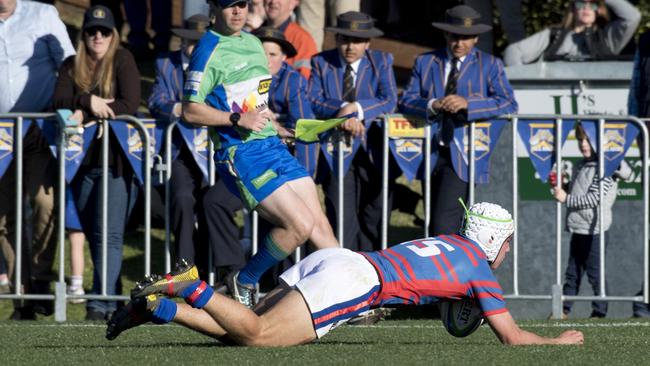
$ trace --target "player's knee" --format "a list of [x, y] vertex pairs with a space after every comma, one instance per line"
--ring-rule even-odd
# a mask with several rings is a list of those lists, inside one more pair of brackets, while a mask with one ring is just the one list
[[296, 238], [297, 242], [301, 243], [307, 241], [311, 235], [314, 228], [314, 223], [315, 225], [314, 218], [310, 215], [303, 215], [305, 216], [295, 220], [291, 227], [294, 234]]

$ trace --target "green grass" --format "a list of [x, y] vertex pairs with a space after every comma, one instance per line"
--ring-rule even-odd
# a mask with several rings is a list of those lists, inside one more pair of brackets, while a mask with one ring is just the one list
[[283, 348], [238, 348], [226, 347], [207, 337], [178, 326], [144, 326], [130, 330], [111, 343], [104, 339], [105, 327], [99, 324], [81, 323], [55, 324], [51, 322], [33, 322], [29, 324], [5, 321], [0, 323], [0, 361], [4, 364], [151, 364], [155, 363], [185, 365], [198, 364], [348, 364], [352, 365], [393, 364], [497, 364], [520, 365], [543, 364], [638, 364], [647, 358], [650, 335], [650, 323], [631, 321], [582, 321], [569, 324], [550, 321], [531, 321], [521, 323], [524, 328], [546, 336], [554, 336], [569, 328], [575, 328], [585, 332], [584, 346], [541, 346], [507, 347], [501, 345], [488, 327], [484, 326], [471, 336], [463, 339], [449, 336], [438, 320], [400, 320], [396, 321], [383, 321], [374, 326], [364, 327], [341, 326], [318, 342], [303, 346]]

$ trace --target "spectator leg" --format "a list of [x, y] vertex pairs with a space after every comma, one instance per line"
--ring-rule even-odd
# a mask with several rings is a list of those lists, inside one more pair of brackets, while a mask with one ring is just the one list
[[151, 26], [155, 33], [153, 40], [153, 42], [157, 52], [167, 52], [169, 49], [169, 45], [171, 34], [172, 3], [171, 0], [157, 0], [151, 2]]
[[172, 161], [172, 175], [170, 183], [171, 189], [171, 201], [172, 225], [175, 238], [175, 242], [176, 256], [177, 260], [185, 259], [189, 262], [194, 262], [195, 258], [195, 245], [194, 241], [195, 227], [196, 201], [199, 196], [203, 178], [200, 171], [196, 172], [193, 170], [198, 170], [195, 163], [189, 159], [194, 159], [183, 151], [177, 160]]
[[454, 170], [450, 160], [449, 149], [443, 149], [440, 154], [437, 161], [436, 166], [433, 170], [431, 185], [431, 221], [429, 235], [434, 236], [445, 234], [452, 234], [456, 233], [460, 230], [464, 215], [464, 211], [457, 198], [462, 198], [466, 203], [469, 195], [469, 184], [460, 179]]
[[[601, 278], [600, 277], [600, 250], [599, 235], [591, 235], [592, 241], [591, 239], [585, 264], [588, 280], [592, 287], [594, 295], [600, 295]], [[592, 301], [592, 316], [601, 317], [606, 316], [608, 308], [608, 301]], [[607, 250], [608, 236], [608, 232], [605, 232], [605, 238], [606, 248]], [[608, 288], [604, 289], [608, 293]], [[605, 284], [607, 288], [607, 280]]]
[[[357, 157], [365, 152], [359, 150], [343, 180], [344, 185], [343, 208], [343, 239], [343, 246], [351, 250], [356, 251], [360, 250], [359, 245], [359, 233], [360, 229], [358, 216], [359, 200], [359, 195], [357, 182], [358, 168], [359, 170]], [[322, 185], [325, 195], [326, 214], [335, 235], [338, 233], [338, 214], [339, 210], [338, 203], [339, 192], [338, 183], [338, 179], [331, 172], [323, 181]], [[322, 164], [327, 165], [323, 158]]]
[[324, 37], [325, 19], [325, 4], [326, 0], [302, 0], [299, 6], [299, 10], [297, 19], [299, 24], [310, 34], [311, 34], [316, 44], [318, 51], [321, 51]]
[[[578, 294], [585, 269], [585, 265], [591, 243], [591, 239], [589, 235], [572, 234], [571, 238], [569, 259], [565, 275], [565, 283], [563, 289], [563, 294], [569, 296], [573, 296]], [[568, 314], [571, 310], [574, 301], [565, 301], [563, 306], [564, 312]]]

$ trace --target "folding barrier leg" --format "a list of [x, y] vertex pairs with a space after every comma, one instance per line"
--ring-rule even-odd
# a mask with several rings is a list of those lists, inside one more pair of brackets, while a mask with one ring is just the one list
[[60, 322], [66, 322], [66, 282], [55, 282], [55, 321]]
[[555, 283], [552, 287], [552, 315], [553, 319], [558, 319], [558, 320], [562, 318], [563, 307], [562, 300], [562, 286]]

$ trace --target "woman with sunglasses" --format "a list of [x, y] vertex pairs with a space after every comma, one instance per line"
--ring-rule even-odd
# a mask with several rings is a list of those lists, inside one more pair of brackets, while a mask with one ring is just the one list
[[[93, 6], [86, 11], [77, 49], [77, 54], [65, 60], [60, 70], [53, 98], [53, 108], [58, 109], [69, 109], [75, 112], [71, 118], [80, 125], [125, 114], [132, 115], [136, 113], [140, 98], [140, 75], [133, 57], [129, 51], [120, 47], [120, 40], [111, 11], [103, 6]], [[120, 291], [118, 284], [122, 260], [122, 246], [125, 227], [129, 213], [133, 206], [137, 192], [134, 175], [114, 135], [110, 135], [108, 193], [110, 201], [108, 208], [107, 276], [106, 281], [107, 294], [114, 295]], [[102, 252], [101, 201], [102, 163], [101, 142], [90, 145], [83, 162], [72, 184], [72, 191], [83, 229], [89, 240], [91, 255], [94, 265], [92, 294], [101, 294], [102, 274]], [[87, 320], [107, 320], [116, 309], [116, 301], [89, 300], [87, 304]]]
[[[549, 61], [565, 59], [572, 60], [595, 59], [618, 55], [633, 36], [641, 19], [641, 14], [635, 7], [625, 0], [572, 0], [568, 8], [561, 25], [549, 27], [507, 47], [504, 53], [504, 61], [507, 66], [526, 64], [542, 60]], [[608, 9], [614, 13], [615, 17], [610, 16]]]

